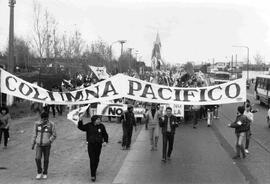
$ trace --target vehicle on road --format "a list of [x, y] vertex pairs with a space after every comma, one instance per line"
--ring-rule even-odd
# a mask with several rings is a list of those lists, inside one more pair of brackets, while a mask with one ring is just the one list
[[270, 75], [259, 75], [256, 77], [255, 86], [255, 90], [254, 88], [255, 94], [256, 99], [260, 101], [260, 104], [264, 104], [268, 106], [270, 105]]
[[231, 79], [231, 73], [223, 71], [217, 71], [215, 72], [210, 74], [210, 81], [211, 79], [212, 83], [217, 84], [225, 83], [230, 81]]

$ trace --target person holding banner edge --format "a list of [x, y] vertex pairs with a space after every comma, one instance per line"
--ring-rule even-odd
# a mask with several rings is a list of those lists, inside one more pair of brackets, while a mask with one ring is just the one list
[[99, 159], [101, 152], [102, 146], [106, 146], [108, 142], [108, 135], [105, 127], [101, 122], [101, 117], [97, 115], [93, 115], [91, 118], [91, 122], [87, 123], [88, 124], [83, 124], [82, 115], [80, 115], [78, 125], [78, 129], [79, 129], [86, 132], [88, 147], [88, 153], [90, 160], [91, 179], [93, 182], [96, 181], [96, 171], [99, 163]]

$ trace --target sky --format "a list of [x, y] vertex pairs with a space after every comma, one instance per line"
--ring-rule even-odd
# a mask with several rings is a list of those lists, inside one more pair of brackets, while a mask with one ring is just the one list
[[[239, 47], [231, 47], [234, 45], [249, 46], [250, 54], [250, 62], [254, 63], [253, 55], [259, 54], [265, 58], [266, 63], [270, 63], [270, 3], [266, 0], [256, 0], [252, 1], [244, 0], [93, 0], [89, 1], [83, 0], [36, 0], [39, 1], [43, 9], [47, 9], [50, 14], [56, 19], [60, 31], [70, 33], [77, 29], [81, 32], [84, 39], [89, 43], [99, 39], [105, 40], [109, 45], [118, 40], [128, 40], [123, 49], [132, 48], [138, 50], [140, 59], [148, 65], [151, 63], [151, 53], [157, 32], [159, 33], [162, 46], [161, 51], [162, 57], [165, 62], [173, 64], [191, 61], [196, 63], [218, 61], [222, 62], [231, 60], [232, 55], [237, 55], [238, 62], [241, 61], [245, 62], [247, 57], [247, 49]], [[33, 30], [33, 0], [17, 0], [15, 7], [15, 35], [22, 37], [28, 40], [32, 40]], [[4, 50], [8, 42], [9, 13], [8, 0], [0, 0], [0, 50]], [[120, 55], [120, 45], [116, 43], [112, 44], [113, 53], [116, 57]]]

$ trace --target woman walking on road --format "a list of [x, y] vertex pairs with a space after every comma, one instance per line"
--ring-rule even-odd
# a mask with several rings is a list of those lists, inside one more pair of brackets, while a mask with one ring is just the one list
[[108, 134], [107, 134], [105, 126], [101, 123], [101, 117], [96, 115], [95, 115], [91, 117], [91, 122], [87, 123], [88, 124], [83, 124], [82, 117], [80, 117], [80, 119], [78, 123], [78, 128], [81, 130], [86, 132], [88, 145], [88, 154], [90, 159], [91, 179], [93, 182], [96, 181], [96, 172], [99, 162], [100, 155], [101, 153], [102, 145], [105, 146], [108, 142]]
[[2, 148], [6, 149], [7, 147], [7, 145], [9, 137], [9, 130], [11, 117], [10, 116], [9, 111], [7, 107], [2, 107], [0, 110], [0, 143], [1, 145], [2, 133], [4, 137], [4, 147]]

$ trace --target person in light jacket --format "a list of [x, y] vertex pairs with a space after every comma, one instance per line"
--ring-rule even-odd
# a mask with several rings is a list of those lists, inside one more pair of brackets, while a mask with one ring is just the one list
[[[53, 122], [49, 121], [49, 114], [46, 112], [42, 112], [40, 115], [41, 120], [36, 122], [35, 121], [34, 127], [32, 141], [32, 151], [34, 148], [36, 144], [36, 159], [35, 157], [37, 169], [37, 174], [36, 179], [47, 179], [49, 160], [51, 145], [54, 141], [56, 138], [56, 130], [55, 125]], [[42, 167], [41, 160], [43, 154], [44, 160], [43, 170], [42, 172]]]
[[151, 151], [157, 150], [157, 147], [159, 135], [159, 122], [161, 119], [161, 115], [162, 115], [159, 111], [159, 110], [155, 104], [152, 104], [151, 110], [149, 110], [146, 114], [146, 121], [150, 137]]
[[90, 159], [91, 179], [93, 182], [96, 181], [96, 171], [98, 167], [100, 155], [101, 153], [102, 145], [105, 146], [108, 142], [108, 135], [105, 127], [101, 122], [101, 117], [97, 115], [95, 115], [91, 117], [91, 122], [84, 124], [83, 125], [82, 117], [80, 117], [80, 119], [78, 123], [78, 128], [81, 130], [86, 132], [86, 136], [88, 145], [88, 154]]

